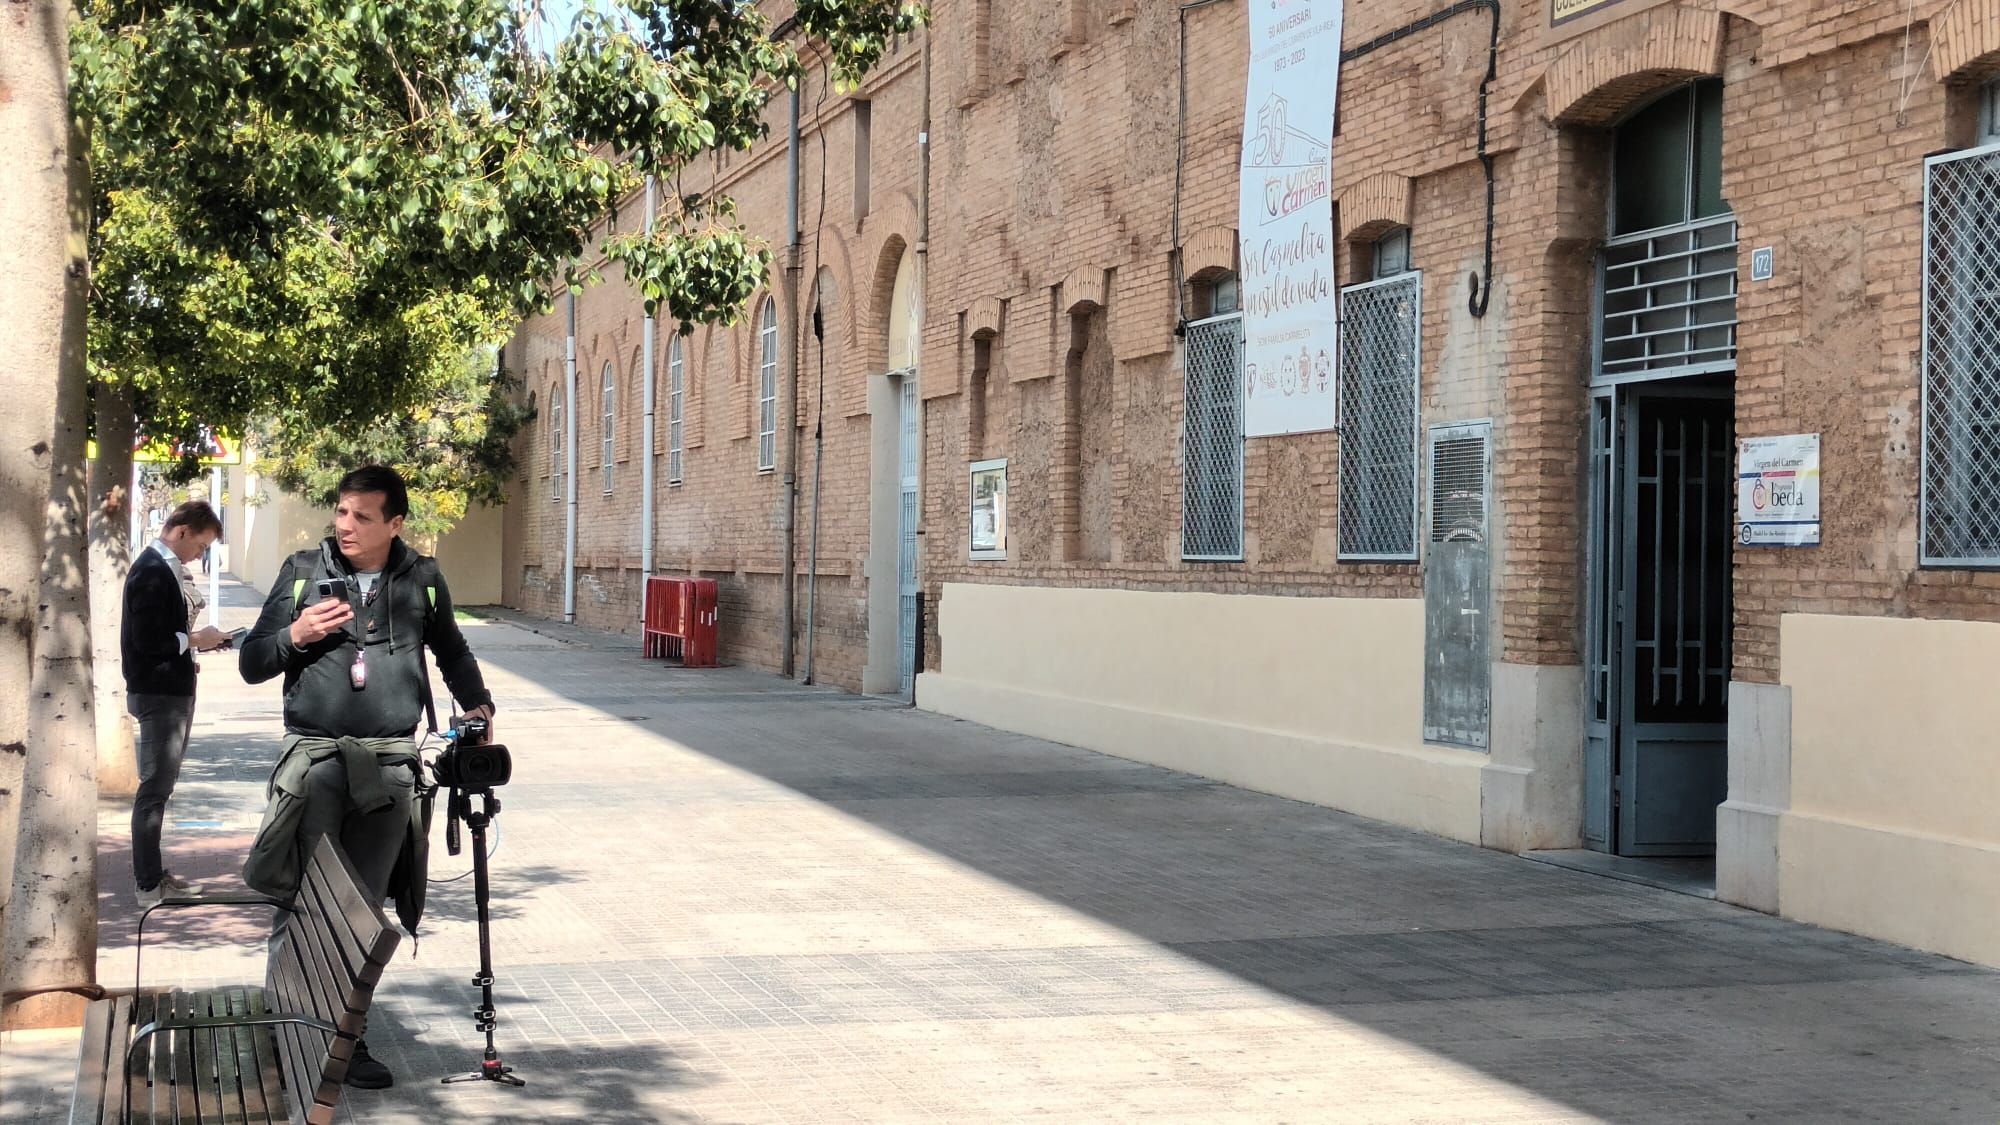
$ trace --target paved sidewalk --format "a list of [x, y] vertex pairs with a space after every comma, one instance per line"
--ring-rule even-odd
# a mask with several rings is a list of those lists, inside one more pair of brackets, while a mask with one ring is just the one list
[[[350, 1093], [354, 1122], [1182, 1121], [1187, 1122], [1993, 1122], [2000, 1113], [2000, 974], [1697, 900], [1530, 863], [1227, 786], [738, 670], [687, 672], [640, 660], [631, 640], [500, 620], [468, 628], [502, 705], [497, 732], [517, 756], [494, 860], [502, 1053], [531, 1083], [522, 1091], [436, 1084], [476, 1060], [470, 881], [436, 885], [421, 946], [391, 968], [369, 1040], [400, 1078], [392, 1091]], [[248, 689], [221, 665], [205, 672], [196, 743], [168, 824], [168, 859], [186, 874], [226, 883], [253, 831], [279, 727], [276, 685]], [[259, 919], [173, 919], [147, 977], [200, 982], [260, 980]], [[7, 1044], [7, 1120], [58, 1120], [68, 1093], [71, 1039], [41, 1036]], [[129, 981], [132, 908], [124, 806], [103, 807], [103, 981]], [[464, 871], [434, 835], [434, 880]]]

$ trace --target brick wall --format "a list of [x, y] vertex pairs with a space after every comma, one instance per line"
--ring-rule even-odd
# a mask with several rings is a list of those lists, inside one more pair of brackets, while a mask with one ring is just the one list
[[[800, 340], [800, 390], [792, 430], [798, 442], [798, 639], [803, 644], [814, 463], [814, 422], [825, 418], [814, 664], [824, 681], [858, 689], [865, 657], [870, 423], [864, 376], [883, 351], [875, 308], [888, 302], [873, 253], [889, 240], [914, 242], [922, 81], [918, 49], [906, 41], [854, 95], [828, 89], [815, 71], [802, 93], [800, 315], [780, 323]], [[780, 418], [778, 472], [759, 472], [756, 433], [758, 341], [756, 319], [762, 301], [782, 289], [785, 234], [787, 98], [780, 92], [765, 114], [770, 136], [749, 154], [735, 153], [687, 169], [681, 191], [724, 190], [737, 200], [741, 220], [779, 253], [774, 276], [734, 326], [698, 327], [683, 340], [685, 387], [682, 483], [667, 480], [668, 367], [674, 324], [662, 316], [651, 376], [657, 387], [655, 573], [712, 577], [720, 583], [722, 656], [729, 661], [776, 668], [782, 660], [783, 448], [788, 429]], [[643, 309], [635, 292], [611, 266], [604, 282], [577, 293], [578, 428], [577, 621], [636, 635], [640, 621], [642, 395], [639, 355]], [[505, 598], [526, 613], [561, 617], [564, 505], [551, 497], [549, 402], [562, 388], [567, 293], [558, 293], [553, 311], [522, 324], [505, 357], [535, 397], [540, 417], [518, 446], [523, 470], [508, 512]], [[602, 489], [599, 374], [609, 360], [619, 380], [613, 492]], [[870, 210], [856, 216], [854, 97], [870, 100]], [[825, 354], [811, 331], [810, 311], [816, 287], [824, 287]], [[635, 194], [620, 211], [625, 230], [643, 220], [643, 197]]]
[[[1775, 246], [1778, 278], [1742, 287], [1737, 415], [1743, 435], [1820, 431], [1825, 437], [1826, 546], [1736, 554], [1736, 676], [1774, 678], [1777, 617], [1790, 611], [2000, 618], [1999, 577], [1916, 567], [1917, 338], [1923, 154], [1966, 142], [1969, 95], [1945, 85], [1928, 61], [1930, 4], [1636, 2], [1551, 31], [1542, 0], [1507, 0], [1488, 124], [1496, 177], [1493, 275], [1485, 317], [1467, 311], [1468, 274], [1485, 271], [1485, 178], [1475, 156], [1477, 94], [1486, 63], [1487, 14], [1474, 11], [1345, 65], [1334, 163], [1339, 230], [1360, 240], [1407, 221], [1423, 286], [1423, 421], [1494, 420], [1497, 658], [1531, 664], [1576, 664], [1583, 611], [1583, 469], [1597, 251], [1606, 231], [1610, 128], [1629, 110], [1699, 73], [1724, 77], [1724, 184], [1745, 248]], [[929, 241], [918, 248], [919, 35], [871, 82], [873, 215], [852, 222], [852, 116], [841, 97], [809, 90], [804, 213], [812, 241], [821, 142], [828, 152], [827, 221], [803, 276], [825, 269], [839, 298], [829, 349], [822, 655], [834, 680], [851, 683], [864, 656], [869, 536], [867, 379], [884, 368], [888, 284], [904, 247], [926, 251], [921, 377], [924, 428], [923, 581], [934, 604], [943, 583], [964, 581], [1353, 597], [1418, 597], [1420, 567], [1336, 562], [1337, 435], [1253, 439], [1245, 452], [1245, 561], [1235, 564], [1180, 561], [1182, 353], [1174, 325], [1193, 297], [1176, 283], [1175, 234], [1206, 263], [1234, 230], [1246, 39], [1243, 5], [1226, 2], [1182, 13], [1174, 3], [1004, 5], [985, 0], [939, 0], [934, 6]], [[687, 484], [661, 500], [661, 569], [701, 568], [726, 580], [726, 651], [759, 664], [777, 663], [778, 482], [754, 473], [752, 333], [744, 327], [695, 334]], [[578, 587], [583, 620], [632, 625], [636, 470], [622, 465], [615, 499], [585, 488], [579, 550], [596, 585]], [[525, 442], [527, 503], [510, 517], [509, 597], [538, 612], [559, 611], [561, 510], [547, 498], [545, 431]], [[1009, 458], [1010, 540], [1007, 561], [968, 559], [968, 461]], [[771, 141], [720, 168], [752, 227], [782, 240], [782, 102]], [[581, 371], [636, 347], [636, 304], [613, 283], [580, 298]], [[545, 389], [561, 369], [560, 314], [527, 324], [510, 356]], [[1429, 0], [1348, 6], [1349, 45], [1433, 11]], [[1176, 160], [1182, 25], [1186, 34], [1186, 121]], [[579, 427], [582, 464], [595, 458], [594, 408]], [[1996, 69], [1984, 55], [1963, 61], [1960, 78]], [[1357, 241], [1342, 268], [1367, 259]]]

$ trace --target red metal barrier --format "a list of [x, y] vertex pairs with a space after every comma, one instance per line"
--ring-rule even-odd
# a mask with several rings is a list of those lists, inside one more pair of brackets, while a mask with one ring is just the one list
[[684, 667], [697, 668], [716, 667], [718, 660], [718, 589], [715, 580], [673, 577], [648, 577], [645, 584], [643, 614], [643, 650], [646, 657], [679, 658]]

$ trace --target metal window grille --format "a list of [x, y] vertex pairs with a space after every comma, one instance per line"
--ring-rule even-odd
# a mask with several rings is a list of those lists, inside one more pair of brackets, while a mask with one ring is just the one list
[[678, 335], [670, 342], [669, 363], [668, 428], [668, 484], [680, 484], [683, 479], [683, 417], [685, 385], [685, 363], [682, 339]]
[[1734, 216], [1719, 217], [1608, 240], [1601, 260], [1601, 379], [1614, 382], [1625, 376], [1659, 377], [1733, 370], [1736, 355], [1737, 237]]
[[1927, 160], [1923, 303], [1923, 346], [1922, 559], [1926, 565], [2000, 567], [2000, 145]]
[[616, 394], [615, 373], [612, 365], [608, 361], [604, 366], [601, 378], [602, 420], [601, 465], [603, 490], [606, 495], [613, 491], [613, 480]]
[[2000, 142], [2000, 80], [1986, 83], [1979, 91], [1979, 132], [1981, 144], [1996, 142]]
[[1341, 293], [1342, 349], [1339, 395], [1343, 417], [1340, 446], [1339, 557], [1345, 560], [1414, 561], [1418, 558], [1420, 425], [1419, 420], [1421, 273], [1412, 273], [1347, 288]]
[[1185, 374], [1183, 556], [1184, 560], [1239, 561], [1243, 556], [1243, 489], [1244, 419], [1243, 334], [1242, 315], [1236, 314], [1198, 321], [1187, 326]]
[[758, 467], [760, 471], [775, 469], [776, 402], [777, 398], [778, 331], [775, 302], [767, 301], [764, 307], [760, 336], [762, 344], [759, 381], [759, 416]]
[[563, 458], [564, 406], [561, 396], [552, 390], [550, 401], [550, 475], [553, 499], [560, 502], [564, 497], [564, 462]]

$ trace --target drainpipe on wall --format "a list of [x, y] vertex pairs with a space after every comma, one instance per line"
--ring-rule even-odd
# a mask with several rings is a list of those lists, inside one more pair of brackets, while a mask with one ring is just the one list
[[921, 356], [925, 320], [931, 167], [930, 132], [932, 121], [932, 35], [928, 24], [924, 32], [921, 60], [923, 91], [922, 112], [919, 139], [919, 193], [912, 301], [912, 325], [915, 330], [911, 345], [911, 367], [918, 386], [916, 400], [918, 439], [918, 499], [916, 569], [917, 587], [916, 660], [912, 676], [911, 703], [916, 699], [915, 681], [923, 675], [925, 622], [924, 617], [924, 505], [923, 405], [922, 382], [923, 362]]
[[577, 420], [576, 307], [574, 287], [567, 290], [567, 329], [565, 361], [565, 475], [566, 481], [563, 579], [564, 599], [563, 611], [565, 624], [574, 624], [576, 615], [576, 576], [575, 569], [578, 504], [576, 442], [578, 430]]
[[[654, 551], [656, 463], [654, 453], [656, 428], [655, 344], [656, 316], [649, 308], [643, 320], [642, 341], [643, 417], [641, 545], [642, 601], [642, 622], [644, 617], [643, 592], [646, 580], [652, 576], [655, 558]], [[645, 182], [645, 233], [649, 240], [653, 233], [655, 220], [655, 179], [649, 175]]]
[[796, 417], [798, 405], [799, 277], [801, 268], [800, 193], [800, 133], [801, 91], [796, 84], [791, 91], [787, 159], [787, 242], [784, 285], [783, 386], [778, 407], [777, 430], [784, 438], [782, 469], [783, 492], [782, 617], [783, 642], [781, 674], [788, 678], [794, 675], [795, 663], [796, 526], [798, 449]]
[[822, 287], [816, 282], [812, 325], [818, 369], [818, 394], [815, 401], [814, 436], [814, 491], [811, 508], [808, 558], [803, 682], [809, 685], [815, 683], [814, 660], [814, 638], [816, 622], [816, 596], [821, 504], [823, 480], [823, 427], [825, 380], [824, 324], [822, 314]]

